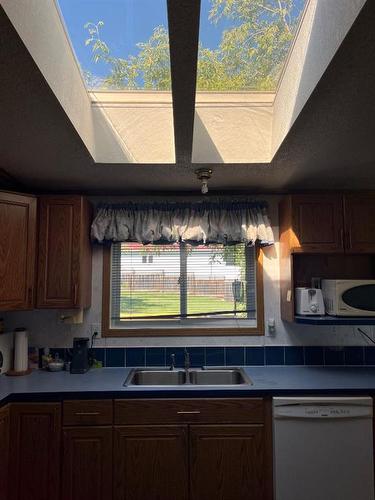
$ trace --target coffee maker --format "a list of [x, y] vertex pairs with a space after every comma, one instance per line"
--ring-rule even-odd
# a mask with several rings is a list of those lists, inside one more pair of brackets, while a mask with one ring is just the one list
[[88, 371], [89, 367], [90, 367], [89, 362], [89, 338], [82, 337], [78, 337], [73, 339], [73, 349], [71, 362], [70, 367], [70, 373], [75, 374], [82, 374]]

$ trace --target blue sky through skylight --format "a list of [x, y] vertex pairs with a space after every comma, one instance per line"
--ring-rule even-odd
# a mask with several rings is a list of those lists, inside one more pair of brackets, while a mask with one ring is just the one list
[[[169, 62], [167, 9], [166, 0], [58, 0], [65, 24], [78, 61], [85, 76], [88, 87], [118, 89], [127, 89], [143, 88], [157, 90], [170, 90], [170, 71]], [[224, 33], [240, 26], [247, 18], [236, 16], [221, 16], [215, 24], [209, 16], [212, 7], [217, 3], [221, 8], [228, 2], [224, 0], [201, 0], [200, 46], [210, 50], [208, 56], [212, 58], [214, 53], [218, 50]], [[234, 88], [214, 88], [216, 84], [210, 72], [204, 73], [208, 68], [203, 65], [201, 81], [198, 77], [198, 88], [203, 85], [203, 90], [249, 90], [241, 87], [251, 85], [251, 78], [232, 78], [228, 85]], [[282, 4], [288, 6], [292, 22], [299, 17], [306, 0], [281, 0]], [[151, 44], [142, 51], [137, 47], [137, 43], [149, 41], [156, 27], [163, 27], [156, 35]], [[95, 27], [99, 21], [103, 22], [89, 44], [85, 46], [85, 42], [89, 37], [88, 29]], [[261, 0], [257, 3], [273, 8], [279, 2], [275, 0]], [[240, 62], [243, 67], [252, 62], [244, 50]], [[253, 0], [236, 0], [239, 6], [254, 4]], [[102, 46], [93, 51], [97, 39], [105, 43], [105, 51]], [[148, 64], [150, 53], [156, 63]], [[222, 54], [214, 56], [220, 59], [219, 63], [223, 66]], [[228, 71], [241, 71], [237, 67]], [[93, 23], [86, 29], [86, 23]], [[277, 61], [280, 66], [283, 61]], [[217, 74], [217, 67], [213, 69]], [[262, 20], [261, 14], [258, 20]], [[274, 82], [267, 84], [272, 86]]]

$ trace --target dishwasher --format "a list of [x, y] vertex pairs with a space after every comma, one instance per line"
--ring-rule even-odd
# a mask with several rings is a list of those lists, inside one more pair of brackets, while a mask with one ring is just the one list
[[274, 397], [273, 402], [274, 485], [275, 500], [374, 500], [373, 443], [372, 397]]

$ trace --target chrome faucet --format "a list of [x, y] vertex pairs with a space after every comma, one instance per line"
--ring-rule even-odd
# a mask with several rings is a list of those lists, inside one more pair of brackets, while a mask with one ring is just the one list
[[184, 350], [184, 365], [186, 376], [186, 380], [187, 382], [189, 378], [190, 360], [190, 355], [186, 348]]
[[171, 361], [170, 370], [173, 371], [176, 365], [176, 362], [175, 355], [173, 352], [170, 357]]

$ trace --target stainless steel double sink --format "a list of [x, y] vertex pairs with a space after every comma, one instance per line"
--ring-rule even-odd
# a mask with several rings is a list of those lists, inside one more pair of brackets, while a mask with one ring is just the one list
[[132, 369], [124, 383], [125, 386], [180, 386], [185, 385], [214, 386], [248, 385], [253, 383], [242, 368], [221, 368], [215, 368], [191, 369], [187, 370], [181, 369], [144, 369], [138, 368]]

